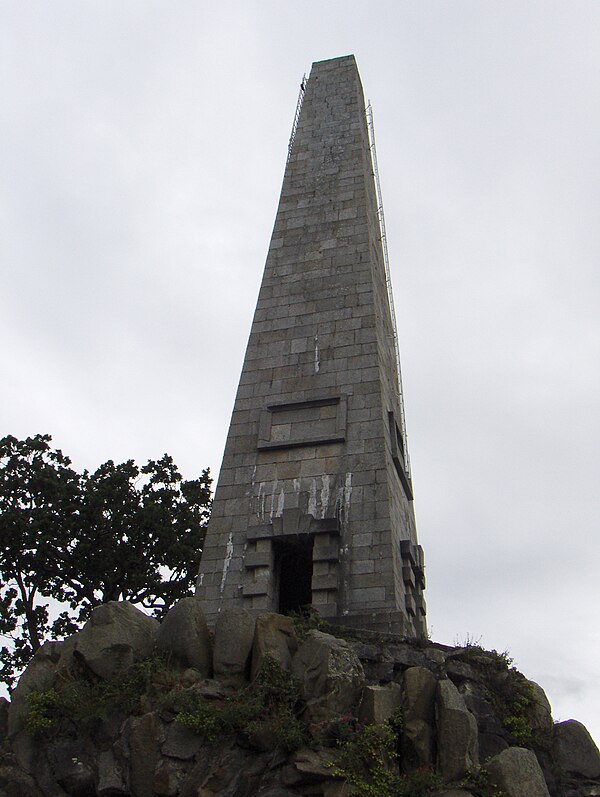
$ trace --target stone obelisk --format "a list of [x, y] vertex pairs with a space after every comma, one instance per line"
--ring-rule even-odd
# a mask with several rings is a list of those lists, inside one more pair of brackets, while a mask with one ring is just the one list
[[251, 331], [202, 556], [197, 594], [211, 623], [222, 609], [240, 605], [256, 614], [267, 611], [288, 612], [310, 603], [329, 622], [419, 637], [425, 633], [423, 554], [417, 542], [395, 343], [395, 326], [388, 288], [370, 138], [361, 83], [353, 55], [315, 63], [305, 86]]

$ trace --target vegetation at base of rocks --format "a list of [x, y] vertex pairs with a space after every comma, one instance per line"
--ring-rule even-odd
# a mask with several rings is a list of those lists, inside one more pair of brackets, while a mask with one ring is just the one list
[[67, 677], [60, 679], [55, 687], [47, 690], [34, 690], [26, 696], [27, 708], [25, 723], [27, 730], [34, 736], [46, 735], [58, 728], [61, 723], [87, 724], [106, 720], [116, 715], [127, 716], [142, 708], [143, 701], [157, 696], [173, 684], [173, 679], [163, 658], [155, 656], [135, 664], [128, 672], [118, 679], [92, 682], [83, 677]]
[[253, 738], [268, 737], [278, 746], [289, 752], [298, 749], [308, 742], [308, 731], [299, 718], [303, 705], [297, 684], [291, 675], [274, 659], [266, 655], [253, 682], [233, 695], [220, 701], [209, 700], [192, 691], [187, 692], [187, 706], [176, 716], [176, 721], [212, 742], [230, 734], [242, 732], [252, 742]]
[[459, 788], [467, 790], [476, 797], [508, 797], [505, 792], [498, 787], [487, 770], [483, 767], [477, 767], [477, 769], [470, 771], [458, 784]]
[[[0, 634], [10, 642], [0, 649], [0, 680], [11, 688], [30, 659], [47, 639], [61, 638], [75, 632], [96, 605], [113, 600], [124, 600], [143, 605], [159, 618], [180, 599], [192, 593], [211, 505], [211, 477], [206, 469], [197, 480], [184, 481], [170, 455], [138, 467], [132, 459], [119, 465], [109, 460], [92, 473], [73, 470], [69, 457], [51, 447], [51, 436], [39, 434], [20, 441], [11, 435], [0, 439]], [[60, 606], [58, 618], [50, 617], [50, 600]]]
[[529, 715], [534, 703], [534, 695], [532, 687], [525, 677], [515, 667], [509, 667], [504, 678], [496, 679], [494, 683], [488, 687], [488, 693], [491, 704], [505, 728], [520, 746], [526, 747], [530, 745], [533, 737], [533, 731]]
[[295, 632], [299, 640], [303, 641], [311, 630], [326, 631], [327, 625], [317, 610], [311, 605], [301, 606], [298, 611], [289, 612], [288, 616], [292, 619]]
[[507, 651], [485, 650], [477, 643], [471, 643], [464, 646], [465, 650], [461, 657], [465, 662], [476, 664], [485, 682], [488, 698], [504, 727], [520, 746], [529, 746], [532, 740], [533, 731], [529, 717], [530, 711], [534, 703], [534, 695], [531, 685], [515, 666]]
[[339, 738], [336, 760], [330, 764], [333, 776], [344, 778], [353, 789], [352, 793], [358, 797], [424, 797], [433, 793], [443, 785], [443, 780], [439, 775], [427, 768], [419, 769], [407, 774], [400, 774], [398, 768], [398, 736], [402, 723], [401, 715], [395, 714], [388, 722], [381, 724], [374, 724], [359, 726], [347, 722], [347, 732]]

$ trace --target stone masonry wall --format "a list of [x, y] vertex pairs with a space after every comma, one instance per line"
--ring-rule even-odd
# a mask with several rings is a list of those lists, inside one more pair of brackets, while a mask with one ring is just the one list
[[403, 483], [396, 465], [398, 440], [391, 431], [400, 421], [395, 354], [362, 89], [353, 56], [313, 64], [291, 155], [286, 169], [280, 201], [235, 404], [202, 560], [198, 593], [211, 624], [223, 607], [240, 604], [254, 613], [278, 609], [277, 544], [312, 538], [312, 603], [330, 620], [419, 636], [424, 629], [422, 562], [417, 543], [410, 481]]

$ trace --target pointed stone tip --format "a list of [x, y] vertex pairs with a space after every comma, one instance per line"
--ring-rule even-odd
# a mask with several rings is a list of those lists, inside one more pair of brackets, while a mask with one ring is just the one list
[[325, 65], [331, 64], [332, 66], [336, 65], [336, 62], [350, 61], [356, 63], [355, 55], [351, 54], [346, 55], [327, 59], [325, 59], [313, 62], [312, 66], [313, 68], [318, 67]]

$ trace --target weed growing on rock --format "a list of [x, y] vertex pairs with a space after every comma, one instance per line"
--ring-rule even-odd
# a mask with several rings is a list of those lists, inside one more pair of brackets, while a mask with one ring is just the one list
[[317, 610], [311, 605], [301, 607], [297, 612], [290, 612], [288, 616], [292, 619], [296, 634], [299, 640], [304, 640], [310, 630], [318, 630], [322, 631], [326, 630], [327, 625]]
[[58, 693], [55, 689], [40, 691], [32, 691], [27, 696], [26, 729], [34, 736], [39, 736], [55, 727], [59, 716], [60, 697]]
[[291, 752], [306, 743], [308, 736], [306, 729], [299, 719], [299, 714], [303, 706], [296, 682], [273, 658], [266, 656], [254, 681], [249, 685], [235, 694], [220, 701], [209, 701], [193, 691], [188, 692], [184, 709], [176, 717], [177, 722], [204, 736], [207, 741], [213, 742], [232, 733], [244, 733], [251, 743], [259, 747], [280, 747]]
[[140, 706], [143, 696], [151, 694], [170, 677], [164, 660], [159, 657], [152, 657], [134, 665], [118, 679], [93, 682], [84, 677], [75, 677], [71, 676], [60, 679], [54, 688], [47, 690], [35, 690], [28, 694], [26, 699], [27, 707], [25, 718], [25, 724], [28, 731], [35, 736], [42, 735], [57, 727], [61, 721], [84, 723], [103, 721], [116, 714], [126, 715], [135, 712]]
[[394, 716], [387, 723], [362, 726], [355, 730], [350, 737], [339, 741], [336, 761], [331, 764], [332, 774], [345, 779], [351, 786], [356, 797], [425, 797], [432, 794], [442, 786], [443, 782], [440, 776], [428, 769], [420, 769], [408, 774], [399, 774], [397, 746], [399, 730], [402, 724], [402, 716]]
[[492, 779], [488, 771], [482, 767], [478, 767], [470, 772], [462, 779], [458, 785], [461, 789], [465, 789], [477, 797], [508, 797], [504, 791], [502, 791]]

